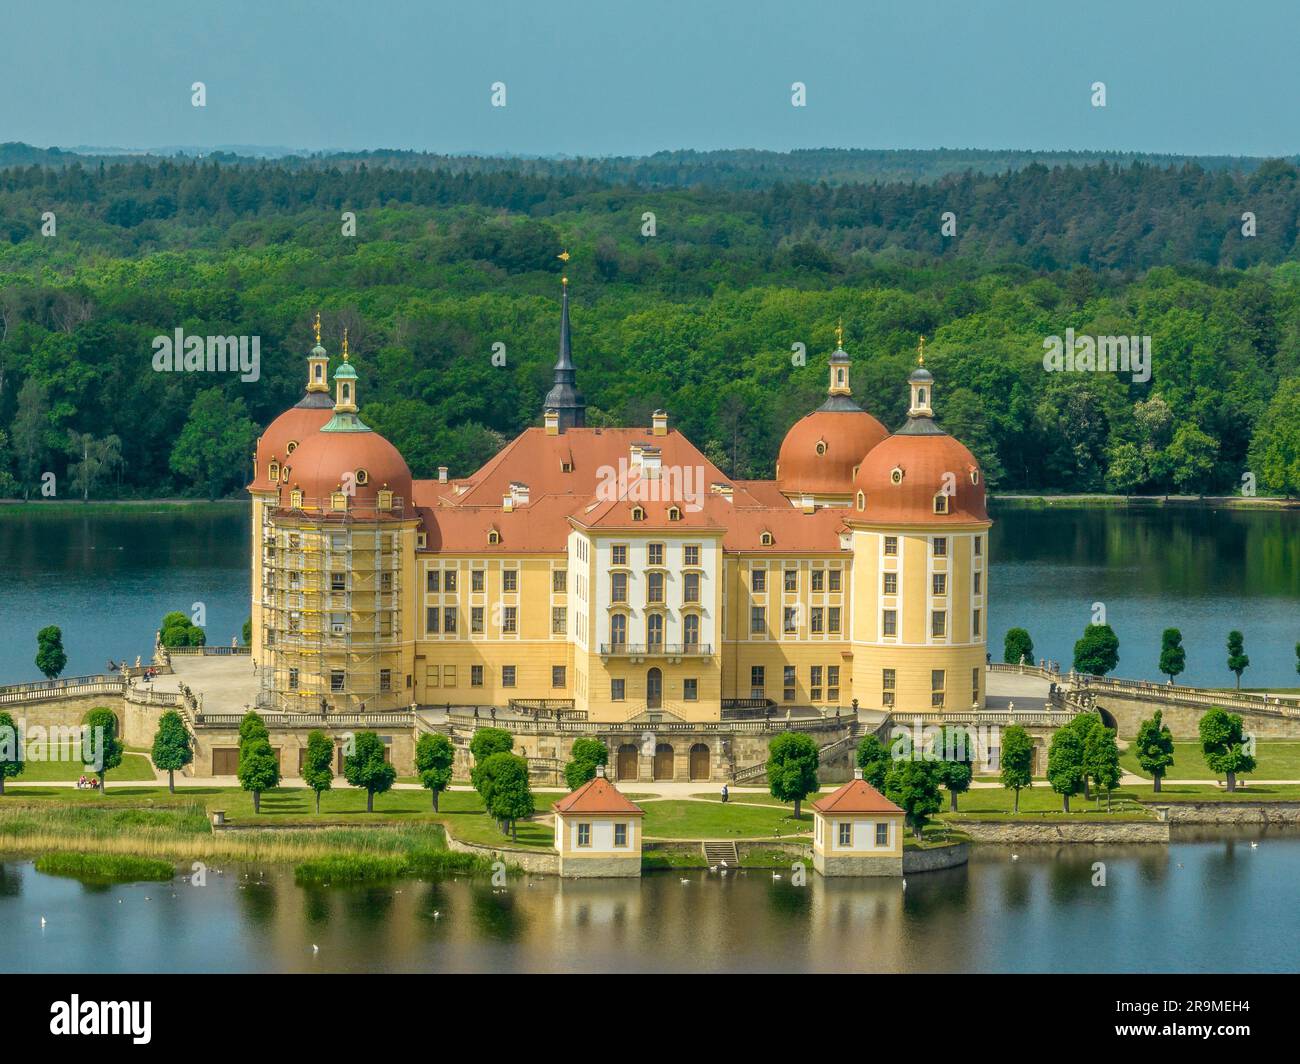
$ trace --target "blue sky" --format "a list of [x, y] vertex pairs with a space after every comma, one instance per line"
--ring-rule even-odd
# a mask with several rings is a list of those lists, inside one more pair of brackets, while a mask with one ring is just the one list
[[[379, 147], [528, 154], [641, 154], [667, 148], [942, 147], [1133, 150], [1197, 154], [1279, 155], [1300, 152], [1300, 66], [1292, 54], [1300, 33], [1300, 6], [1290, 0], [1126, 0], [889, 0], [708, 0], [643, 2], [564, 0], [349, 0], [225, 0], [196, 4], [166, 0], [4, 0], [4, 58], [0, 65], [0, 139], [47, 145], [155, 146], [232, 144], [355, 149]], [[191, 107], [190, 84], [207, 83], [208, 107]], [[808, 85], [808, 107], [791, 107], [790, 84]], [[1108, 107], [1090, 106], [1090, 85], [1106, 82]], [[490, 85], [507, 85], [507, 107], [490, 107]]]

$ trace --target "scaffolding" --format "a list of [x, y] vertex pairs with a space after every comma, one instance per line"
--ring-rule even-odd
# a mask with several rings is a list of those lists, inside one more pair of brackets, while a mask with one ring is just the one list
[[291, 509], [265, 507], [260, 540], [265, 663], [262, 700], [285, 712], [356, 712], [390, 710], [409, 705], [402, 640], [403, 536], [408, 517], [399, 498], [383, 509], [340, 509], [335, 498], [322, 505], [305, 504]]

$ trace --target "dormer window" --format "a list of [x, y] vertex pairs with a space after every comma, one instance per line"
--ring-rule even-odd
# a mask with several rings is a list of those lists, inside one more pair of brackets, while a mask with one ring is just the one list
[[368, 471], [364, 469], [357, 469], [355, 476], [356, 484], [364, 486], [368, 483], [369, 479]]
[[774, 541], [772, 533], [765, 531], [761, 533], [760, 540], [760, 544], [763, 546], [772, 546]]
[[391, 489], [381, 489], [377, 494], [377, 508], [381, 510], [392, 510], [394, 497]]
[[427, 533], [423, 531], [418, 531], [416, 534], [416, 543], [417, 549], [425, 549], [427, 546]]
[[280, 467], [279, 462], [273, 461], [269, 464], [268, 473], [268, 479], [273, 482], [279, 481]]
[[859, 490], [856, 495], [856, 507], [858, 511], [863, 511], [865, 508], [865, 494]]
[[347, 494], [340, 490], [331, 493], [331, 509], [335, 511], [346, 511], [347, 507]]
[[633, 508], [631, 516], [634, 522], [639, 522], [644, 520], [645, 516], [645, 512], [643, 508], [639, 506]]
[[977, 467], [972, 466], [969, 471], [970, 480], [973, 485], [979, 485], [980, 473]]
[[495, 529], [491, 529], [488, 533], [488, 541], [489, 545], [498, 545], [500, 542], [500, 535], [499, 531]]
[[668, 519], [671, 521], [680, 521], [682, 516], [681, 510], [675, 506], [671, 506], [668, 511]]
[[290, 494], [290, 504], [292, 509], [301, 509], [303, 505], [303, 492], [299, 489], [293, 489]]
[[296, 449], [298, 445], [297, 441], [289, 441], [286, 446], [286, 450], [287, 454], [292, 454]]
[[949, 498], [948, 494], [941, 492], [934, 497], [934, 514], [945, 514], [949, 513]]
[[827, 450], [827, 443], [823, 440], [818, 440], [815, 446], [815, 451], [818, 456], [826, 455]]
[[894, 467], [890, 473], [890, 479], [892, 484], [896, 485], [900, 485], [904, 478], [904, 470], [900, 467]]

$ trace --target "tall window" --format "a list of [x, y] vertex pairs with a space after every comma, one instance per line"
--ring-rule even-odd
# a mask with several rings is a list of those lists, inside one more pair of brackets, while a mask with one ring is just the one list
[[884, 540], [884, 554], [887, 556], [896, 556], [898, 553], [898, 536], [886, 536]]
[[884, 610], [882, 616], [882, 634], [885, 636], [894, 636], [897, 634], [896, 629], [896, 610]]
[[514, 569], [507, 569], [502, 571], [503, 585], [503, 592], [513, 592], [517, 591], [517, 584], [518, 572]]
[[471, 607], [471, 634], [482, 634], [484, 631], [484, 607]]
[[647, 642], [651, 645], [662, 645], [664, 638], [664, 618], [662, 614], [653, 613], [648, 615], [646, 619], [647, 631]]
[[765, 671], [764, 666], [757, 665], [751, 667], [751, 697], [756, 698], [763, 698], [765, 695]]
[[981, 611], [975, 608], [972, 615], [972, 635], [976, 638], [980, 637], [981, 633]]
[[553, 607], [552, 612], [552, 634], [563, 635], [566, 631], [567, 611], [565, 607]]
[[852, 842], [852, 822], [844, 821], [838, 823], [837, 843], [840, 848], [851, 848]]
[[611, 602], [627, 602], [627, 574], [620, 572], [610, 573], [611, 583]]
[[698, 646], [700, 639], [700, 617], [696, 614], [686, 614], [683, 618], [683, 628], [684, 642], [689, 646]]
[[936, 573], [932, 575], [932, 594], [935, 596], [942, 596], [946, 595], [946, 573]]
[[647, 601], [653, 603], [662, 603], [664, 600], [664, 574], [661, 572], [651, 572], [647, 574]]
[[760, 569], [755, 569], [751, 571], [751, 588], [754, 593], [763, 593], [766, 589], [766, 570]]
[[942, 637], [946, 636], [946, 611], [940, 610], [932, 611], [931, 637]]
[[973, 540], [973, 552], [975, 557], [980, 557], [982, 554], [982, 549], [983, 537], [976, 535]]
[[831, 701], [838, 701], [840, 694], [839, 685], [840, 667], [832, 665], [827, 667], [827, 699]]
[[944, 706], [945, 671], [941, 669], [932, 670], [932, 680], [931, 684], [932, 690], [932, 708], [940, 708]]
[[512, 665], [502, 665], [502, 687], [512, 688], [516, 686], [516, 666]]
[[443, 612], [443, 632], [450, 635], [456, 634], [457, 628], [457, 610], [453, 607], [446, 607]]
[[783, 632], [789, 634], [793, 634], [797, 632], [798, 624], [798, 607], [785, 607], [783, 610]]
[[838, 634], [841, 630], [841, 609], [838, 607], [830, 607], [828, 610], [828, 629], [831, 634]]
[[787, 665], [783, 667], [783, 700], [787, 702], [793, 702], [796, 697], [796, 667], [792, 665]]
[[750, 628], [751, 634], [763, 634], [766, 630], [766, 611], [765, 607], [759, 606], [751, 606], [751, 623]]
[[823, 670], [821, 666], [811, 666], [809, 670], [810, 690], [810, 700], [815, 701], [822, 701], [822, 680]]
[[616, 823], [614, 826], [614, 846], [617, 848], [626, 848], [628, 844], [628, 825], [625, 823]]
[[567, 592], [567, 570], [561, 569], [556, 569], [552, 571], [552, 587], [553, 593], [561, 594]]
[[822, 634], [824, 630], [824, 610], [820, 607], [810, 610], [810, 629], [813, 634]]
[[427, 584], [426, 589], [427, 593], [439, 593], [440, 571], [436, 569], [429, 569], [427, 572]]
[[686, 545], [684, 548], [684, 564], [687, 566], [698, 566], [700, 563], [700, 549], [699, 545]]
[[933, 553], [935, 557], [946, 557], [947, 553], [947, 541], [946, 537], [937, 537], [933, 539]]
[[611, 700], [616, 701], [623, 701], [625, 698], [625, 680], [621, 678], [613, 678], [611, 681]]
[[457, 572], [454, 570], [446, 570], [443, 575], [444, 593], [454, 593], [457, 589]]
[[971, 672], [972, 704], [978, 705], [980, 696], [980, 671], [978, 667], [973, 667]]
[[894, 572], [886, 572], [883, 577], [883, 593], [887, 595], [893, 595], [897, 594], [898, 582], [898, 574]]
[[841, 571], [837, 569], [833, 569], [829, 571], [829, 588], [830, 592], [835, 593], [841, 591]]
[[566, 685], [566, 665], [552, 665], [552, 688], [564, 688]]
[[581, 823], [577, 825], [577, 847], [591, 847], [591, 824], [587, 823]]
[[610, 616], [610, 643], [616, 646], [623, 646], [626, 642], [627, 618], [624, 614], [617, 613]]
[[877, 847], [888, 847], [889, 843], [889, 826], [888, 822], [877, 822], [875, 826], [875, 839]]
[[617, 566], [625, 566], [627, 563], [627, 545], [613, 545], [611, 548], [611, 564]]
[[893, 668], [882, 669], [882, 704], [886, 707], [892, 707], [895, 703], [896, 679], [896, 672]]
[[471, 687], [482, 687], [484, 680], [483, 665], [471, 665]]
[[441, 615], [438, 607], [427, 607], [426, 612], [426, 630], [427, 634], [437, 634], [440, 629], [440, 619]]
[[652, 566], [662, 566], [664, 563], [664, 544], [660, 543], [652, 543], [648, 545], [648, 564]]
[[695, 572], [687, 572], [683, 574], [683, 597], [685, 602], [700, 602], [700, 574]]
[[824, 591], [824, 585], [825, 571], [818, 569], [811, 570], [811, 590], [815, 593]]
[[485, 570], [471, 570], [471, 592], [483, 593], [485, 584]]
[[698, 678], [685, 678], [683, 681], [683, 697], [685, 701], [698, 701]]
[[982, 573], [976, 570], [973, 574], [973, 593], [977, 595], [982, 593]]
[[510, 606], [502, 608], [502, 623], [501, 627], [503, 633], [517, 633], [517, 607]]
[[784, 590], [787, 592], [793, 592], [797, 591], [798, 571], [795, 569], [786, 569], [784, 572]]

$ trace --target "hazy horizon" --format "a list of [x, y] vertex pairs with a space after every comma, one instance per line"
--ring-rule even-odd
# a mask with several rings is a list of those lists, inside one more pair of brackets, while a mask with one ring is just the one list
[[[1300, 149], [1285, 103], [1300, 94], [1300, 67], [1292, 61], [1290, 42], [1300, 36], [1300, 9], [1278, 0], [1240, 0], [1225, 28], [1221, 6], [1207, 0], [1134, 6], [1121, 0], [1077, 4], [994, 0], [978, 8], [942, 0], [874, 3], [828, 0], [810, 7], [768, 0], [698, 4], [666, 0], [652, 10], [613, 9], [590, 0], [558, 0], [542, 8], [515, 0], [490, 5], [381, 0], [363, 9], [342, 0], [289, 0], [273, 5], [237, 0], [199, 10], [160, 0], [133, 0], [101, 8], [70, 0], [44, 0], [41, 6], [8, 13], [6, 63], [0, 67], [0, 139], [42, 146], [98, 146], [137, 150], [233, 145], [311, 152], [393, 149], [453, 154], [544, 156], [642, 156], [665, 150], [852, 148], [883, 150], [1101, 151], [1204, 156], [1291, 156]], [[205, 82], [207, 107], [191, 106], [191, 84]], [[807, 107], [791, 106], [791, 84], [807, 85]], [[1091, 85], [1106, 84], [1107, 107], [1091, 106]], [[490, 106], [494, 82], [505, 82], [507, 106]]]

